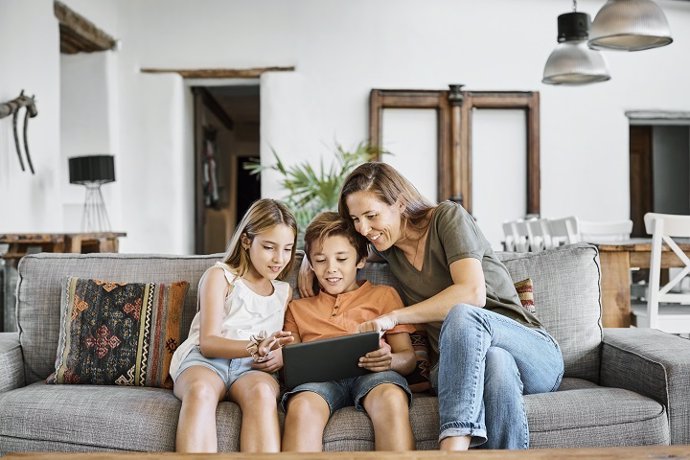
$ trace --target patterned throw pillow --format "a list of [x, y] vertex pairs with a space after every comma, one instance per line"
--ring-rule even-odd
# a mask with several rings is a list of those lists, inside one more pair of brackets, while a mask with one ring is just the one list
[[[428, 391], [431, 387], [429, 377], [431, 366], [426, 332], [422, 329], [410, 334], [413, 347], [415, 351], [417, 363], [415, 370], [410, 374], [406, 376], [411, 392], [423, 392]], [[519, 295], [522, 306], [532, 313], [536, 312], [533, 293], [533, 280], [530, 278], [514, 283], [514, 285]]]
[[181, 341], [181, 322], [183, 305], [189, 283], [185, 281], [169, 283], [125, 283], [69, 277], [62, 287], [61, 324], [55, 368], [55, 372], [47, 378], [47, 383], [110, 384], [172, 388], [172, 380], [169, 374], [169, 366], [173, 353]]
[[411, 340], [416, 357], [416, 366], [413, 372], [406, 376], [409, 388], [413, 392], [423, 392], [427, 391], [431, 388], [430, 379], [431, 361], [429, 355], [429, 351], [426, 332], [422, 328], [410, 334]]
[[521, 281], [514, 283], [514, 285], [519, 295], [522, 306], [530, 312], [534, 314], [536, 310], [534, 302], [533, 287], [533, 282], [531, 278], [528, 278]]

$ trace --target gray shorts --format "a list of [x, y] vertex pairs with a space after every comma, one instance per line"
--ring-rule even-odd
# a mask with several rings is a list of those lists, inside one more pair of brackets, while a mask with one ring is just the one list
[[[208, 358], [202, 355], [200, 351], [199, 346], [195, 346], [183, 360], [173, 378], [174, 382], [187, 369], [193, 366], [203, 366], [213, 371], [219, 376], [226, 386], [226, 391], [228, 391], [233, 383], [240, 377], [248, 372], [262, 372], [251, 368], [254, 361], [252, 357], [230, 359], [222, 358]], [[277, 381], [277, 373], [269, 374]]]
[[394, 384], [401, 388], [408, 396], [408, 406], [412, 396], [405, 378], [395, 371], [385, 371], [372, 373], [356, 377], [324, 382], [312, 382], [299, 385], [291, 390], [285, 392], [281, 400], [282, 407], [286, 412], [288, 399], [299, 392], [310, 391], [319, 395], [327, 402], [331, 415], [340, 408], [353, 405], [358, 411], [364, 411], [361, 401], [372, 389], [381, 384], [388, 383]]

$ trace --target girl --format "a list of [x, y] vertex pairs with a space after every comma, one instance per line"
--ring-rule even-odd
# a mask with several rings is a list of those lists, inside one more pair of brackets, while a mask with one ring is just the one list
[[290, 270], [294, 260], [297, 229], [295, 218], [283, 204], [271, 199], [261, 199], [252, 204], [233, 235], [223, 260], [207, 270], [201, 278], [199, 288], [199, 311], [193, 319], [188, 338], [176, 350], [172, 359], [170, 371], [174, 381], [174, 393], [182, 402], [177, 429], [176, 450], [184, 452], [217, 452], [216, 409], [219, 401], [228, 399], [237, 403], [243, 411], [239, 450], [246, 452], [280, 452], [280, 433], [276, 402], [279, 394], [276, 372], [282, 367], [282, 346], [292, 341], [291, 333], [281, 330], [288, 300], [292, 298], [289, 283], [280, 281]]

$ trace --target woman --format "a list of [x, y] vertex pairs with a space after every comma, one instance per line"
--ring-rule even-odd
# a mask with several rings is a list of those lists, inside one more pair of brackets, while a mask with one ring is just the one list
[[563, 372], [563, 360], [558, 344], [543, 328], [537, 318], [522, 307], [508, 271], [498, 259], [471, 216], [458, 204], [448, 201], [435, 206], [423, 198], [412, 184], [391, 166], [384, 163], [373, 162], [360, 165], [345, 180], [339, 200], [339, 214], [351, 219], [357, 231], [368, 239], [374, 252], [386, 260], [402, 288], [402, 296], [407, 308], [394, 311], [362, 324], [360, 330], [386, 331], [400, 324], [425, 324], [431, 347], [440, 356], [430, 376], [439, 398], [440, 432], [439, 441], [441, 450], [462, 450], [476, 446], [497, 449], [525, 449], [529, 447], [529, 433], [522, 395], [555, 391], [560, 384]]

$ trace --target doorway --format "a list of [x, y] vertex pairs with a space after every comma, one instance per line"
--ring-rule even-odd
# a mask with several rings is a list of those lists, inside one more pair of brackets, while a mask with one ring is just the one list
[[191, 86], [194, 97], [195, 193], [195, 253], [201, 254], [223, 253], [237, 224], [253, 201], [260, 198], [261, 190], [260, 177], [248, 174], [243, 166], [245, 162], [259, 159], [260, 90], [258, 81], [254, 84], [214, 86]]
[[633, 222], [632, 237], [648, 237], [644, 224], [644, 214], [650, 212], [690, 215], [690, 119], [677, 118], [673, 119], [666, 118], [662, 119], [630, 119], [630, 215]]

